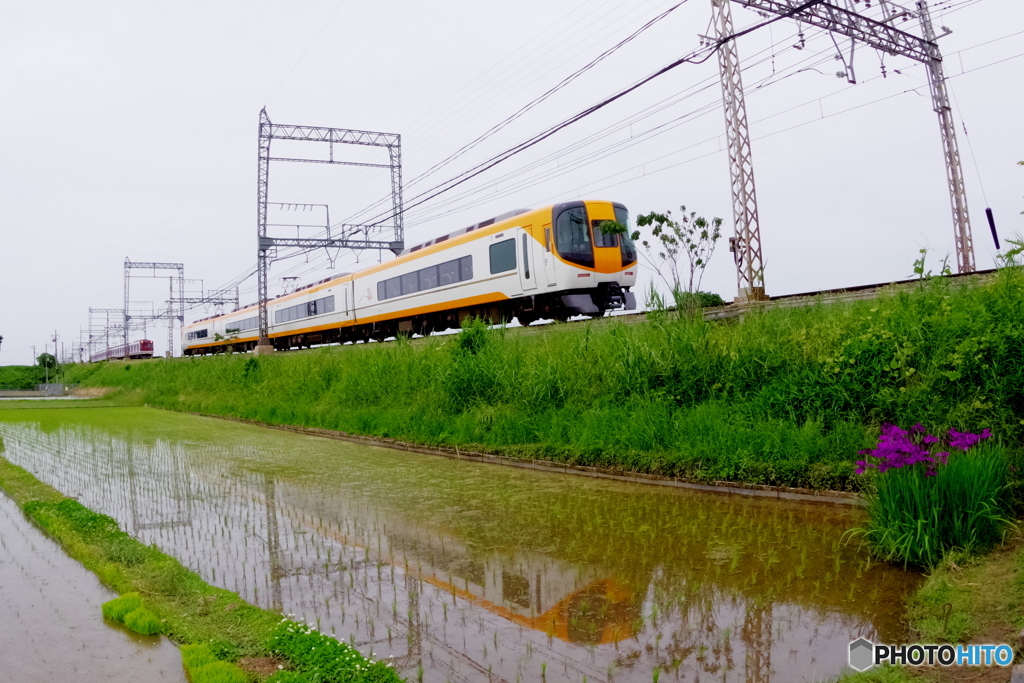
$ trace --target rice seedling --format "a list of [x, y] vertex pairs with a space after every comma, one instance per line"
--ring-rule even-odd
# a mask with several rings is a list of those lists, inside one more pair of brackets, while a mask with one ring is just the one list
[[249, 677], [238, 667], [227, 662], [219, 661], [214, 661], [189, 670], [189, 675], [192, 683], [248, 683]]
[[183, 665], [187, 671], [215, 662], [217, 659], [207, 644], [188, 644], [181, 647], [181, 652]]
[[136, 609], [128, 613], [124, 617], [123, 622], [126, 627], [140, 634], [149, 636], [160, 634], [163, 628], [162, 621], [154, 614], [149, 610], [141, 606]]
[[138, 593], [127, 593], [102, 604], [101, 609], [103, 616], [116, 622], [123, 623], [127, 615], [142, 606], [141, 598]]

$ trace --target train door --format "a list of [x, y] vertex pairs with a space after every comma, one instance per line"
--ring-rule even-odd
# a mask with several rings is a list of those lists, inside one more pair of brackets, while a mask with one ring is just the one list
[[350, 314], [353, 324], [356, 320], [355, 293], [355, 278], [353, 277], [349, 284], [345, 286], [346, 314]]
[[556, 260], [553, 251], [553, 237], [551, 223], [543, 227], [543, 238], [544, 246], [542, 253], [544, 268], [544, 272], [545, 284], [550, 287], [556, 285]]
[[533, 246], [536, 242], [528, 232], [529, 226], [520, 233], [519, 245], [520, 257], [520, 267], [519, 272], [522, 289], [526, 292], [536, 289], [539, 273], [537, 272], [536, 251]]

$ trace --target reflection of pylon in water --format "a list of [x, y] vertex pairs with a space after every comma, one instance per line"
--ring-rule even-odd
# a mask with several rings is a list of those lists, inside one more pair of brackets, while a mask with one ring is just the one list
[[[401, 566], [405, 573], [412, 619], [407, 625], [410, 633], [410, 655], [422, 651], [418, 585], [421, 581], [521, 626], [535, 630], [569, 643], [588, 645], [610, 644], [635, 636], [643, 597], [613, 578], [597, 579], [577, 590], [570, 592], [538, 616], [531, 606], [529, 616], [483, 596], [484, 588], [477, 592], [468, 582], [463, 589], [453, 583], [458, 577], [450, 574], [443, 579], [436, 568], [406, 564]], [[290, 573], [284, 565], [278, 533], [278, 514], [297, 525], [311, 530], [342, 545], [366, 551], [366, 559], [400, 566], [393, 557], [381, 555], [364, 542], [326, 526], [314, 515], [302, 509], [277, 501], [275, 480], [265, 475], [263, 492], [251, 491], [252, 500], [265, 506], [267, 514], [267, 547], [270, 565], [272, 600], [275, 609], [281, 612], [281, 579], [304, 572], [297, 570]]]
[[772, 628], [773, 623], [771, 603], [759, 605], [748, 603], [740, 635], [745, 647], [745, 680], [752, 683], [765, 683], [771, 679], [771, 662]]
[[283, 611], [283, 602], [281, 584], [281, 579], [284, 573], [281, 566], [280, 557], [280, 542], [277, 516], [276, 493], [276, 482], [272, 477], [264, 476], [264, 486], [265, 508], [267, 512], [267, 552], [270, 566], [272, 608], [279, 612]]

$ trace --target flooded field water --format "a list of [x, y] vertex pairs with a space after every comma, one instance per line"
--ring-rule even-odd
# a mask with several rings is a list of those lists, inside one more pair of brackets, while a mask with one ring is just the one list
[[809, 681], [833, 678], [845, 667], [847, 643], [859, 636], [890, 642], [904, 638], [902, 597], [916, 586], [917, 577], [872, 561], [857, 546], [843, 543], [843, 533], [858, 521], [857, 509], [661, 489], [460, 462], [141, 408], [0, 411], [3, 456], [89, 507], [116, 517], [127, 531], [173, 555], [214, 584], [237, 592], [255, 604], [293, 614], [379, 658], [390, 658], [411, 681], [652, 681], [656, 668], [662, 681]]
[[94, 575], [65, 554], [61, 548], [26, 520], [13, 501], [0, 492], [0, 673], [0, 679], [8, 681], [64, 681], [78, 683], [132, 683], [139, 681], [170, 683], [186, 683], [179, 650], [165, 638], [140, 636], [117, 626], [104, 624], [100, 605], [117, 594], [102, 587]]

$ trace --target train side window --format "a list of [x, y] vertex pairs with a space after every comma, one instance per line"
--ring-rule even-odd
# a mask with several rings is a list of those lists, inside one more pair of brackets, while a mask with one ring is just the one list
[[530, 274], [528, 252], [528, 244], [527, 240], [529, 239], [528, 235], [524, 234], [522, 236], [522, 255], [524, 271], [524, 275], [526, 279], [530, 279]]
[[314, 300], [306, 303], [306, 317], [309, 317], [317, 315], [318, 301]]
[[325, 297], [321, 300], [323, 304], [323, 313], [330, 313], [335, 311], [334, 296]]
[[544, 236], [545, 250], [550, 253], [551, 250], [551, 230], [550, 226], [544, 228]]
[[387, 298], [386, 293], [385, 287], [385, 283], [386, 282], [382, 281], [377, 283], [377, 296], [378, 300], [383, 300]]
[[419, 283], [419, 287], [420, 291], [434, 288], [438, 286], [438, 270], [437, 266], [432, 266], [418, 271]]
[[413, 272], [411, 273], [403, 274], [401, 277], [401, 290], [403, 295], [412, 294], [419, 291], [419, 281], [418, 272]]
[[438, 268], [439, 272], [439, 280], [440, 286], [450, 285], [460, 281], [459, 272], [460, 274], [459, 260], [457, 259], [440, 264]]
[[489, 249], [490, 261], [490, 273], [495, 274], [516, 269], [515, 238], [496, 243], [490, 245]]
[[401, 277], [394, 277], [386, 281], [386, 298], [388, 299], [401, 296]]
[[460, 281], [467, 281], [473, 279], [473, 269], [472, 256], [466, 256], [459, 259], [461, 276], [460, 277]]

